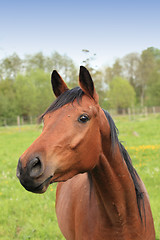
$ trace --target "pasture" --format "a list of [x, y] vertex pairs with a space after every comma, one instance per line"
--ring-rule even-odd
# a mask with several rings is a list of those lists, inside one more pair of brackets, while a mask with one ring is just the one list
[[[23, 152], [33, 141], [40, 134], [42, 130], [41, 126], [30, 125], [32, 126], [14, 127], [10, 127], [0, 128], [0, 169], [1, 173], [0, 178], [0, 207], [1, 211], [0, 220], [0, 239], [7, 240], [15, 239], [17, 240], [21, 239], [46, 240], [50, 239], [57, 240], [64, 239], [59, 230], [55, 213], [55, 197], [56, 183], [50, 186], [45, 194], [39, 195], [28, 192], [21, 186], [16, 176], [16, 168], [18, 159]], [[119, 138], [127, 149], [131, 157], [134, 166], [144, 182], [149, 194], [156, 232], [156, 239], [160, 240], [160, 159], [160, 115], [151, 115], [147, 117], [139, 117], [135, 120], [129, 121], [127, 117], [118, 117], [114, 118], [116, 125], [120, 131]]]

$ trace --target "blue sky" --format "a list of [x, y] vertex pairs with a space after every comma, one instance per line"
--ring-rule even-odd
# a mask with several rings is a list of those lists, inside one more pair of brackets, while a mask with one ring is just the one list
[[0, 2], [0, 59], [1, 59], [15, 52], [21, 57], [27, 54], [33, 54], [41, 51], [48, 56], [56, 50], [61, 54], [66, 54], [73, 59], [78, 66], [82, 64], [82, 60], [86, 58], [81, 49], [89, 49], [91, 53], [96, 53], [96, 59], [94, 64], [100, 65], [111, 65], [116, 58], [120, 58], [129, 53], [134, 52], [140, 52], [145, 49], [152, 46], [160, 48], [160, 1], [156, 0], [136, 0], [132, 1], [120, 0], [91, 0], [83, 0], [79, 1], [73, 0], [26, 0], [6, 0]]

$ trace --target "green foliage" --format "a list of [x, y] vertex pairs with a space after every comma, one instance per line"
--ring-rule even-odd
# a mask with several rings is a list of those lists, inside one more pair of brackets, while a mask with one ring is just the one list
[[123, 72], [125, 72], [125, 76], [130, 83], [134, 88], [136, 90], [138, 84], [137, 83], [139, 77], [138, 68], [139, 70], [140, 60], [140, 54], [136, 53], [129, 53], [131, 54], [127, 54], [123, 59], [123, 63], [124, 67]]
[[13, 118], [13, 116], [17, 114], [16, 104], [15, 97], [15, 89], [14, 82], [12, 80], [8, 79], [4, 80], [1, 80], [0, 83], [0, 116], [2, 117]]
[[[15, 124], [16, 122], [17, 115], [24, 117], [28, 120], [31, 115], [34, 117], [39, 115], [51, 104], [54, 99], [51, 88], [50, 81], [50, 74], [55, 68], [66, 82], [69, 88], [72, 88], [78, 85], [78, 69], [71, 58], [66, 55], [61, 55], [57, 52], [52, 53], [50, 56], [46, 56], [41, 52], [32, 55], [26, 55], [24, 59], [20, 59], [18, 55], [14, 53], [14, 54], [1, 60], [0, 63], [0, 124], [5, 123], [5, 118], [7, 118], [7, 124]], [[101, 106], [106, 107], [115, 108], [119, 110], [123, 108], [127, 108], [131, 106], [135, 103], [142, 106], [156, 106], [160, 105], [159, 87], [160, 57], [160, 50], [151, 46], [150, 48], [144, 50], [141, 54], [131, 53], [120, 59], [116, 59], [112, 67], [105, 67], [104, 72], [96, 67], [94, 63], [96, 56], [86, 49], [82, 50], [85, 55], [85, 59], [83, 63], [89, 70], [95, 84], [96, 90], [99, 95], [99, 101]], [[124, 81], [117, 80], [117, 85], [114, 80], [120, 77], [127, 80], [129, 84]], [[108, 89], [110, 90], [107, 96]]]
[[148, 100], [148, 105], [153, 106], [160, 106], [160, 73], [158, 72], [153, 72], [150, 76], [148, 83], [147, 95], [148, 97], [147, 102]]
[[156, 60], [160, 60], [160, 49], [154, 48], [155, 47], [151, 47], [147, 49], [152, 53], [152, 54], [155, 59]]
[[2, 79], [11, 78], [9, 79], [14, 79], [19, 71], [21, 71], [22, 65], [22, 61], [16, 53], [15, 53], [9, 57], [7, 57], [0, 62], [0, 74], [1, 72], [0, 76], [1, 76], [0, 80]]
[[54, 98], [50, 81], [50, 73], [55, 69], [60, 72], [60, 73], [70, 87], [74, 87], [77, 83], [77, 71], [72, 60], [65, 55], [61, 55], [56, 52], [49, 57], [46, 57], [40, 52], [34, 55], [27, 55], [23, 61], [15, 54], [1, 61], [0, 70], [0, 124], [3, 125], [3, 119], [7, 118], [7, 124], [15, 124], [16, 119], [18, 115], [23, 117], [27, 119], [31, 116], [38, 116], [45, 111], [48, 106], [53, 102]]
[[21, 75], [18, 75], [16, 78], [15, 82], [16, 94], [16, 100], [17, 112], [18, 112], [20, 116], [25, 116], [30, 115], [34, 112], [35, 100], [36, 100], [35, 97], [36, 97], [35, 94], [36, 92], [35, 85], [31, 82], [29, 77]]
[[30, 71], [32, 69], [40, 69], [45, 70], [46, 66], [46, 60], [43, 54], [41, 53], [43, 52], [38, 52], [40, 53], [37, 53], [33, 55], [27, 55], [24, 62], [26, 66], [26, 72]]
[[49, 79], [50, 79], [50, 75], [42, 70], [40, 69], [36, 69], [38, 70], [33, 70], [28, 73], [29, 74], [23, 75], [19, 74], [16, 79], [15, 81], [16, 95], [16, 102], [17, 110], [20, 116], [35, 116], [39, 115], [50, 105], [53, 100], [53, 96]]
[[[134, 88], [136, 95], [137, 103], [141, 105], [142, 108], [145, 105], [151, 105], [148, 94], [150, 95], [148, 89], [151, 85], [150, 84], [151, 78], [150, 78], [154, 71], [158, 73], [160, 70], [160, 50], [156, 48], [152, 47], [151, 47], [146, 49], [140, 54], [136, 53], [132, 53], [128, 54], [124, 57], [121, 59], [116, 60], [112, 67], [107, 67], [105, 70], [105, 83], [109, 84], [114, 78], [116, 76], [122, 76], [126, 78]], [[156, 83], [154, 82], [154, 80], [152, 84]]]
[[48, 73], [46, 73], [42, 70], [38, 69], [34, 71], [33, 70], [29, 73], [27, 74], [27, 78], [29, 79], [32, 84], [34, 84], [35, 91], [35, 95], [36, 103], [34, 111], [35, 115], [39, 115], [40, 114], [53, 102], [54, 98], [50, 81], [50, 74]]
[[113, 78], [117, 77], [122, 76], [122, 66], [119, 59], [116, 59], [115, 63], [113, 65], [112, 72], [112, 76]]
[[134, 105], [135, 101], [135, 92], [133, 88], [127, 80], [120, 77], [115, 77], [112, 81], [109, 86], [108, 99], [109, 99], [110, 107], [118, 110], [125, 109]]
[[137, 96], [139, 97], [139, 101], [141, 104], [142, 107], [145, 103], [146, 104], [147, 95], [147, 91], [146, 90], [148, 85], [149, 79], [151, 75], [156, 69], [157, 72], [157, 61], [159, 60], [160, 56], [160, 50], [159, 52], [154, 48], [147, 48], [146, 50], [142, 51], [139, 64], [137, 71], [136, 88]]

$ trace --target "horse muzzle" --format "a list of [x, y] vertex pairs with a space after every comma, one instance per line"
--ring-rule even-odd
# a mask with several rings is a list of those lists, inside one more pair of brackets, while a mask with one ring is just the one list
[[47, 189], [50, 183], [50, 181], [53, 176], [50, 176], [45, 179], [46, 180], [42, 180], [41, 176], [43, 175], [44, 171], [44, 167], [40, 159], [41, 158], [37, 156], [30, 160], [24, 168], [22, 166], [21, 159], [19, 159], [17, 167], [17, 172], [16, 174], [20, 182], [24, 188], [28, 191], [30, 191], [36, 193], [44, 193]]

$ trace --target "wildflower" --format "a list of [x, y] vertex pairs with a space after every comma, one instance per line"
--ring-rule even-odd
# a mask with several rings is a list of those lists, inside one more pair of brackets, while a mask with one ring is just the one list
[[136, 152], [140, 151], [149, 150], [155, 150], [160, 149], [160, 145], [141, 145], [137, 147], [136, 146], [128, 147], [128, 149], [135, 150]]

